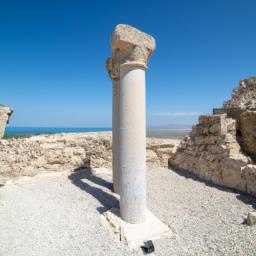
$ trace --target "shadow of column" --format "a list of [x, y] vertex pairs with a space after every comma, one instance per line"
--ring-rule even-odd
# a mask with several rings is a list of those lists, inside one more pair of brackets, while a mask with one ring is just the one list
[[[96, 199], [99, 201], [102, 206], [97, 208], [97, 210], [101, 213], [105, 212], [111, 208], [119, 208], [119, 201], [116, 197], [112, 195], [110, 191], [111, 191], [113, 187], [112, 183], [105, 180], [92, 174], [90, 169], [81, 169], [77, 171], [76, 171], [70, 175], [69, 176], [68, 178], [73, 182], [71, 183], [78, 187], [82, 190], [90, 194]], [[87, 183], [86, 180], [93, 182], [93, 183], [106, 188], [109, 190], [109, 193], [97, 187], [92, 186]]]

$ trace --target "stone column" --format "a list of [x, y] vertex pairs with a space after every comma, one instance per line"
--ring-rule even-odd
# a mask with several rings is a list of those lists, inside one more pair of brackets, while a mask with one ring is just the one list
[[128, 25], [118, 25], [112, 35], [112, 46], [114, 69], [118, 71], [120, 78], [120, 91], [119, 114], [119, 138], [118, 143], [120, 180], [120, 210], [121, 216], [127, 223], [143, 223], [146, 218], [146, 125], [145, 102], [145, 71], [147, 67], [147, 63], [155, 47], [155, 42], [154, 38]]
[[119, 136], [119, 113], [120, 93], [120, 83], [118, 79], [114, 79], [116, 80], [113, 80], [112, 91], [112, 158], [113, 178], [113, 188], [115, 193], [119, 194], [120, 192], [120, 187], [119, 189], [120, 183], [119, 160], [118, 142]]
[[110, 77], [112, 81], [112, 170], [113, 188], [114, 192], [119, 194], [119, 179], [120, 181], [119, 174], [120, 174], [118, 165], [119, 163], [118, 141], [119, 125], [119, 101], [120, 89], [119, 74], [114, 73], [114, 69], [112, 59], [108, 58], [106, 62], [106, 67], [108, 71]]
[[3, 105], [0, 105], [0, 140], [4, 135], [6, 125], [9, 121], [9, 119], [13, 111], [8, 107]]

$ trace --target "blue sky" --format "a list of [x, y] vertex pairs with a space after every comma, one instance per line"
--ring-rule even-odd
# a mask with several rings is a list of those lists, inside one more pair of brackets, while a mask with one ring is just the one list
[[197, 121], [198, 113], [210, 113], [213, 107], [220, 107], [225, 99], [229, 98], [232, 90], [240, 79], [255, 75], [256, 71], [256, 21], [255, 17], [256, 0], [215, 0], [210, 1], [188, 0], [167, 1], [162, 0], [152, 1], [117, 1], [106, 0], [82, 1], [70, 0], [5, 1], [0, 0], [0, 102], [10, 106], [15, 110], [11, 122], [11, 126], [54, 126], [77, 127], [111, 127], [111, 84], [104, 66], [105, 59], [110, 55], [110, 34], [118, 23], [126, 23], [136, 27], [156, 37], [157, 48], [150, 61], [147, 73], [147, 125], [190, 124]]

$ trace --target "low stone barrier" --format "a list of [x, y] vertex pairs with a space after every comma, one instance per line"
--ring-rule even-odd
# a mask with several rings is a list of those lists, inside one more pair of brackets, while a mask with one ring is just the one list
[[[0, 176], [3, 177], [26, 176], [32, 176], [43, 171], [53, 171], [57, 172], [64, 171], [72, 171], [81, 168], [97, 168], [102, 167], [111, 168], [112, 162], [112, 141], [111, 132], [97, 133], [68, 133], [48, 135], [43, 135], [33, 136], [29, 138], [13, 138], [0, 140]], [[179, 143], [179, 140], [157, 139], [149, 138], [147, 141], [147, 164], [154, 167], [161, 166], [167, 167], [170, 154], [174, 153]]]

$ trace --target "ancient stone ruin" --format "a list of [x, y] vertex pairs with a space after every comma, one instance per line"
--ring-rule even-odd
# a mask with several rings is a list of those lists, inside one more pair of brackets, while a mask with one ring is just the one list
[[176, 153], [169, 159], [169, 166], [174, 167], [178, 170], [184, 169], [194, 173], [203, 179], [211, 181], [214, 183], [247, 192], [251, 194], [256, 195], [256, 100], [256, 77], [252, 77], [241, 81], [239, 87], [233, 90], [231, 100], [225, 101], [222, 108], [213, 109], [213, 115], [199, 117], [199, 123], [193, 127], [190, 136], [186, 137], [182, 142]]
[[0, 139], [3, 138], [5, 130], [6, 125], [9, 121], [9, 119], [13, 111], [7, 106], [1, 105], [0, 106]]
[[112, 57], [107, 59], [106, 66], [111, 79], [113, 80], [113, 169], [114, 191], [120, 194], [120, 212], [123, 219], [130, 223], [141, 223], [145, 221], [146, 217], [146, 145], [145, 90], [145, 73], [148, 61], [152, 54], [155, 48], [155, 41], [153, 37], [137, 29], [125, 24], [118, 24], [112, 34], [111, 41]]
[[[111, 132], [91, 132], [89, 133], [70, 133], [37, 135], [27, 138], [13, 138], [0, 140], [0, 178], [11, 179], [16, 176], [33, 176], [42, 172], [59, 172], [72, 171], [83, 168], [88, 168], [93, 170], [99, 168], [112, 168], [112, 139]], [[169, 155], [174, 153], [179, 143], [178, 140], [147, 138], [147, 166], [151, 168], [163, 167], [167, 167]]]
[[145, 92], [146, 84], [145, 77], [148, 61], [156, 47], [155, 39], [151, 36], [133, 27], [124, 24], [120, 24], [116, 26], [111, 38], [111, 43], [112, 57], [107, 59], [106, 66], [113, 85], [113, 149], [113, 175], [114, 191], [120, 195], [119, 204], [119, 208], [113, 208], [104, 213], [106, 219], [115, 230], [119, 230], [121, 239], [125, 241], [130, 247], [144, 246], [144, 242], [167, 234], [172, 235], [171, 229], [163, 223], [147, 209], [146, 168], [146, 115]]

